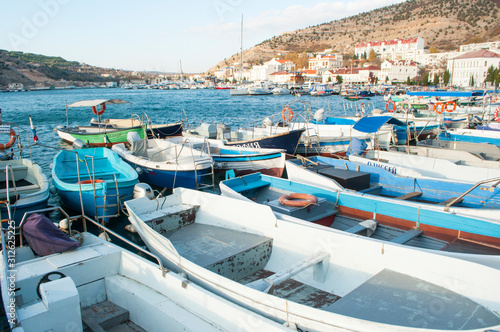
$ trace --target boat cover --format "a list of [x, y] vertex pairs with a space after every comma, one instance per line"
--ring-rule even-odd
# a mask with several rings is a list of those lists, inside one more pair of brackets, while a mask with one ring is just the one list
[[353, 155], [362, 155], [365, 151], [367, 147], [367, 143], [355, 137], [352, 137], [348, 148], [346, 152], [347, 157], [348, 156], [352, 154]]
[[79, 243], [74, 241], [65, 233], [59, 229], [44, 215], [35, 213], [28, 217], [22, 228], [24, 236], [34, 253], [40, 256], [45, 256], [70, 250], [80, 247]]
[[373, 133], [378, 131], [381, 126], [382, 126], [393, 117], [391, 116], [373, 116], [369, 117], [363, 117], [354, 124], [353, 129], [366, 133]]

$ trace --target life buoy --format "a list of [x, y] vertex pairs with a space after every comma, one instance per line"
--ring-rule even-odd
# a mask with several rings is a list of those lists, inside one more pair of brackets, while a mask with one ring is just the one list
[[[396, 109], [396, 103], [394, 101], [390, 100], [389, 100], [386, 105], [386, 107], [387, 111], [392, 112], [394, 112]], [[392, 105], [392, 109], [389, 108], [391, 107], [389, 107], [392, 102], [393, 107]]]
[[93, 180], [84, 180], [77, 183], [80, 184], [88, 184], [99, 183], [103, 183], [106, 181], [104, 180], [100, 179], [97, 179]]
[[[456, 103], [453, 101], [449, 101], [443, 106], [447, 112], [452, 112], [456, 110]], [[450, 108], [449, 110], [448, 105], [452, 105], [453, 107], [451, 110]]]
[[284, 107], [281, 114], [282, 114], [282, 119], [287, 122], [290, 122], [293, 118], [293, 112], [290, 107]]
[[106, 104], [104, 103], [100, 104], [101, 106], [101, 110], [98, 110], [96, 106], [94, 106], [93, 105], [92, 110], [94, 114], [99, 116], [103, 114], [106, 108]]
[[435, 103], [433, 108], [434, 112], [435, 112], [439, 114], [441, 114], [444, 110], [445, 107], [443, 103], [439, 102], [438, 102], [436, 103]]
[[318, 200], [316, 196], [310, 194], [300, 193], [290, 193], [292, 194], [282, 195], [279, 199], [279, 203], [286, 206], [293, 207], [306, 207], [313, 204], [316, 204]]
[[500, 111], [500, 106], [495, 110], [494, 115], [493, 117], [495, 121], [500, 122], [500, 118], [498, 114]]
[[16, 141], [17, 136], [15, 131], [11, 128], [10, 129], [10, 140], [5, 144], [0, 144], [0, 150], [8, 149], [12, 147]]

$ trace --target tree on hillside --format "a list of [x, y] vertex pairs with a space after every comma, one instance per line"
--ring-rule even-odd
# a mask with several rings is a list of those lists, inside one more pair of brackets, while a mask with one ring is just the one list
[[408, 75], [406, 84], [409, 86], [411, 85], [411, 81], [409, 76]]
[[374, 62], [377, 57], [377, 54], [376, 53], [372, 48], [369, 53], [368, 61], [370, 62]]
[[336, 78], [336, 80], [338, 84], [342, 84], [343, 82], [343, 77], [341, 75], [337, 75]]
[[443, 81], [444, 85], [448, 85], [448, 84], [450, 81], [451, 74], [450, 74], [449, 70], [446, 70], [444, 73], [443, 77]]
[[437, 51], [432, 45], [429, 49], [429, 53], [437, 53]]
[[422, 85], [424, 86], [428, 86], [429, 84], [429, 74], [428, 72], [424, 72], [422, 76]]
[[435, 74], [434, 75], [433, 84], [434, 86], [438, 86], [440, 81], [439, 75]]

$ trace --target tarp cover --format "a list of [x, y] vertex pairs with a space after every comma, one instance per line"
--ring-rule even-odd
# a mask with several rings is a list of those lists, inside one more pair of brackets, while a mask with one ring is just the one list
[[70, 250], [80, 247], [79, 243], [72, 240], [67, 234], [60, 230], [44, 215], [35, 213], [26, 219], [26, 221], [23, 226], [23, 234], [29, 245], [35, 253], [40, 256], [45, 256]]
[[393, 117], [389, 116], [373, 116], [371, 117], [364, 117], [359, 120], [354, 124], [353, 129], [366, 133], [373, 133], [378, 131], [381, 126], [382, 126]]
[[103, 103], [108, 104], [124, 104], [129, 103], [129, 102], [119, 99], [98, 99], [94, 100], [85, 100], [76, 102], [69, 105], [67, 106], [70, 107], [90, 107], [97, 106]]
[[366, 142], [362, 141], [355, 137], [352, 137], [348, 148], [346, 152], [347, 157], [348, 156], [353, 155], [362, 155], [365, 151], [367, 147], [367, 146]]

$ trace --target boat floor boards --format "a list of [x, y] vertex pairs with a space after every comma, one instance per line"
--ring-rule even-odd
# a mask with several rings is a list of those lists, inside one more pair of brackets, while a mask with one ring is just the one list
[[83, 331], [103, 331], [142, 332], [146, 331], [129, 320], [130, 318], [129, 311], [110, 301], [104, 301], [81, 310], [82, 320], [85, 324], [87, 328]]
[[481, 305], [455, 292], [417, 278], [386, 269], [384, 269], [331, 305], [325, 310], [340, 314], [370, 321], [402, 326], [448, 330], [478, 329], [496, 325], [500, 323], [500, 318]]

